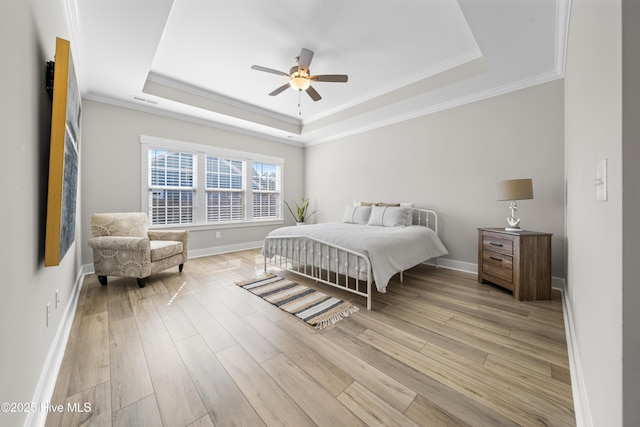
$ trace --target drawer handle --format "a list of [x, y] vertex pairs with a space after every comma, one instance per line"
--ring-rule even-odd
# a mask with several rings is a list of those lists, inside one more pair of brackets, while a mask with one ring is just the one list
[[490, 245], [493, 246], [499, 247], [503, 247], [503, 244], [493, 242], [489, 242]]
[[489, 258], [496, 261], [500, 262], [504, 261], [500, 258], [498, 258], [493, 256], [489, 256]]

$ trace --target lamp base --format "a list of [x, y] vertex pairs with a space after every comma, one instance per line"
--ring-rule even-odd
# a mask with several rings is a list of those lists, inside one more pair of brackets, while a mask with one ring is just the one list
[[523, 231], [523, 229], [519, 227], [505, 227], [505, 231]]

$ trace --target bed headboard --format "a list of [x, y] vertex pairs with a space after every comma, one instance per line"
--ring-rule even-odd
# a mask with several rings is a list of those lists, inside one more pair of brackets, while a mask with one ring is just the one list
[[435, 211], [423, 209], [419, 209], [415, 208], [413, 215], [413, 224], [415, 225], [424, 226], [433, 229], [438, 235], [438, 219], [437, 214]]

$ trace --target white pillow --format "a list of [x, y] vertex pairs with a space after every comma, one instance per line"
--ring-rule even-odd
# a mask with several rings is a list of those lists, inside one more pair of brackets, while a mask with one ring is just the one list
[[372, 206], [347, 206], [344, 213], [342, 222], [346, 223], [363, 224], [367, 224], [369, 220], [372, 210]]
[[413, 216], [414, 210], [413, 206], [409, 207], [402, 207], [403, 210], [404, 208], [406, 215], [406, 226], [410, 226], [413, 225]]
[[394, 227], [410, 225], [411, 221], [412, 212], [409, 208], [378, 206], [373, 206], [369, 220], [368, 225], [375, 226]]

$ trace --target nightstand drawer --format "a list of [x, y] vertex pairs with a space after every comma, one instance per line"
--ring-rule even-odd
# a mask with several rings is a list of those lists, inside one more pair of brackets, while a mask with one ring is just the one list
[[513, 245], [514, 241], [512, 236], [484, 231], [482, 234], [482, 243], [484, 251], [491, 251], [509, 255], [513, 255]]
[[491, 276], [509, 284], [513, 283], [513, 257], [498, 253], [489, 251], [483, 251], [482, 258], [482, 270], [486, 275]]

